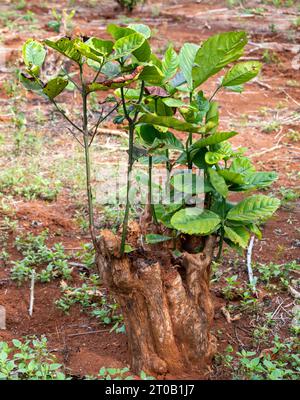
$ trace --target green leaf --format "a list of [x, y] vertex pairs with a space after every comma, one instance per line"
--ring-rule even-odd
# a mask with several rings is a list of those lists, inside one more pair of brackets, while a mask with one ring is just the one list
[[251, 172], [254, 172], [255, 170], [250, 160], [246, 157], [238, 157], [234, 159], [229, 169], [229, 171], [235, 172], [240, 174], [245, 175]]
[[61, 93], [65, 88], [68, 84], [68, 80], [65, 79], [60, 77], [58, 77], [48, 81], [48, 82], [43, 89], [43, 92], [51, 99], [53, 99]]
[[260, 241], [262, 238], [262, 233], [258, 227], [254, 224], [249, 224], [251, 225], [247, 225], [248, 229], [254, 234], [255, 234]]
[[27, 90], [30, 90], [38, 92], [42, 90], [42, 86], [34, 77], [28, 76], [22, 73], [20, 73], [19, 77], [20, 81]]
[[166, 149], [182, 151], [184, 147], [181, 141], [178, 139], [176, 137], [172, 132], [166, 131], [168, 132], [162, 132], [160, 133], [160, 137], [155, 138], [151, 146], [150, 151], [157, 150], [155, 149], [164, 150], [168, 150]]
[[205, 153], [205, 162], [208, 164], [215, 164], [222, 160], [224, 157], [223, 155], [217, 152], [213, 152], [209, 151]]
[[111, 24], [107, 25], [107, 32], [116, 40], [118, 40], [119, 39], [135, 32], [134, 30], [129, 28], [123, 27], [121, 27], [115, 24]]
[[145, 235], [146, 243], [149, 244], [154, 244], [163, 242], [167, 241], [172, 240], [172, 237], [162, 235], [158, 234], [147, 234]]
[[272, 216], [277, 209], [280, 205], [279, 199], [273, 198], [267, 196], [261, 195], [255, 195], [245, 199], [239, 203], [230, 210], [227, 215], [227, 219], [235, 221], [250, 222], [254, 222], [260, 220], [264, 220]]
[[141, 34], [137, 33], [134, 33], [127, 36], [122, 37], [115, 42], [113, 48], [115, 52], [111, 57], [111, 59], [118, 59], [127, 56], [131, 55], [133, 51], [138, 49], [144, 43], [145, 39]]
[[162, 61], [162, 71], [164, 75], [164, 82], [165, 82], [172, 78], [175, 74], [177, 70], [179, 63], [179, 58], [176, 52], [173, 47], [173, 45], [170, 45], [166, 51]]
[[44, 46], [40, 43], [32, 39], [28, 39], [24, 44], [22, 48], [22, 53], [25, 65], [29, 67], [36, 66], [40, 67], [42, 66], [45, 59], [46, 53]]
[[108, 40], [103, 40], [95, 37], [91, 37], [85, 42], [84, 43], [94, 50], [98, 55], [108, 56], [112, 52], [113, 48], [113, 42]]
[[50, 40], [45, 40], [44, 43], [48, 46], [52, 48], [62, 54], [81, 65], [82, 63], [82, 58], [81, 54], [77, 48], [75, 47], [75, 43], [80, 41], [79, 39], [75, 39], [71, 40], [68, 38], [62, 38], [55, 42], [54, 42]]
[[82, 55], [86, 57], [99, 63], [103, 62], [102, 61], [102, 55], [94, 50], [94, 49], [85, 43], [79, 41], [74, 44], [74, 45]]
[[245, 44], [246, 46], [247, 40], [246, 33], [242, 31], [240, 32], [228, 32], [215, 35], [206, 40], [198, 51], [195, 57], [195, 63], [197, 66], [193, 68], [192, 74], [193, 80], [193, 88], [197, 87], [207, 80], [207, 79], [221, 70], [225, 66], [241, 57]]
[[151, 30], [147, 25], [141, 24], [130, 24], [129, 23], [128, 28], [133, 30], [139, 33], [145, 37], [145, 39], [149, 39], [151, 36]]
[[197, 149], [216, 144], [224, 141], [238, 134], [237, 133], [237, 132], [232, 131], [230, 132], [217, 132], [205, 138], [199, 140], [194, 143], [191, 147], [192, 150]]
[[163, 76], [162, 71], [161, 73], [160, 69], [153, 65], [154, 66], [145, 66], [143, 70], [139, 76], [139, 79], [147, 82], [148, 83], [152, 85], [160, 84], [162, 82]]
[[227, 72], [222, 81], [222, 86], [230, 87], [239, 85], [243, 84], [247, 82], [256, 76], [260, 72], [262, 64], [256, 61], [250, 61], [246, 62], [242, 62], [235, 65]]
[[246, 228], [240, 226], [234, 227], [232, 227], [224, 226], [225, 233], [225, 237], [229, 238], [232, 242], [243, 248], [247, 248], [250, 236], [250, 235]]
[[227, 170], [223, 169], [225, 170], [218, 170], [218, 174], [224, 178], [226, 182], [230, 182], [236, 184], [241, 184], [245, 183], [245, 181], [243, 175], [239, 174], [239, 173]]
[[207, 235], [211, 233], [217, 229], [221, 221], [218, 215], [208, 210], [203, 211], [198, 208], [185, 208], [175, 213], [171, 219], [171, 223], [175, 229], [188, 234], [192, 235], [196, 234], [203, 235]]
[[163, 98], [162, 101], [165, 104], [169, 107], [177, 107], [175, 108], [182, 107], [189, 107], [186, 103], [181, 100], [172, 98], [170, 97], [166, 97], [168, 98]]
[[234, 191], [243, 191], [257, 189], [264, 188], [270, 186], [278, 177], [278, 175], [274, 172], [255, 172], [246, 175], [243, 182], [240, 183], [239, 186], [233, 188]]
[[124, 253], [127, 253], [125, 254], [132, 252], [136, 250], [129, 244], [125, 244]]
[[144, 42], [137, 50], [133, 51], [133, 54], [136, 59], [140, 62], [148, 62], [151, 56], [151, 48], [147, 39]]
[[205, 122], [207, 123], [205, 124], [209, 126], [208, 132], [209, 131], [213, 133], [215, 132], [217, 127], [219, 123], [219, 112], [218, 110], [219, 106], [217, 102], [211, 102], [209, 105], [209, 109], [206, 115]]
[[180, 172], [175, 175], [171, 178], [171, 184], [178, 192], [194, 195], [198, 194], [203, 193], [205, 192], [204, 185], [204, 180], [203, 176], [198, 175], [190, 173], [187, 171], [183, 171], [185, 172]]
[[193, 132], [199, 132], [200, 128], [199, 126], [192, 124], [186, 122], [175, 118], [174, 117], [164, 116], [158, 116], [154, 114], [145, 114], [140, 117], [140, 118], [138, 122], [141, 123], [147, 123], [155, 125], [162, 126], [175, 129], [180, 131]]
[[188, 85], [189, 89], [193, 89], [192, 68], [193, 68], [196, 55], [199, 49], [199, 46], [195, 44], [191, 43], [185, 43], [181, 49], [179, 55], [179, 64], [182, 71], [185, 79]]
[[221, 194], [224, 198], [226, 198], [228, 194], [228, 188], [225, 181], [223, 177], [219, 175], [217, 171], [211, 168], [208, 168], [209, 178], [210, 176], [210, 182], [217, 192]]

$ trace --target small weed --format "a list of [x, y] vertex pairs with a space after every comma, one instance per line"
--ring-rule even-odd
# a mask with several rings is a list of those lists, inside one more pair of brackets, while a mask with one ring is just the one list
[[0, 342], [0, 380], [21, 380], [25, 379], [36, 380], [63, 380], [67, 379], [64, 373], [61, 371], [62, 365], [58, 363], [55, 357], [49, 351], [47, 347], [47, 341], [46, 337], [42, 337], [41, 339], [35, 338], [31, 340], [26, 340], [22, 342], [16, 339], [12, 339], [12, 346], [5, 342]]
[[72, 268], [70, 268], [67, 261], [70, 257], [64, 253], [64, 248], [61, 243], [56, 243], [50, 250], [45, 243], [47, 236], [47, 232], [45, 231], [40, 235], [34, 236], [33, 234], [29, 234], [26, 236], [19, 236], [16, 238], [15, 245], [17, 249], [25, 257], [21, 260], [12, 262], [13, 266], [11, 272], [12, 279], [17, 281], [19, 284], [31, 278], [33, 269], [42, 266], [46, 266], [40, 270], [36, 275], [36, 280], [44, 283], [49, 282], [57, 277], [61, 277], [65, 279], [71, 279]]

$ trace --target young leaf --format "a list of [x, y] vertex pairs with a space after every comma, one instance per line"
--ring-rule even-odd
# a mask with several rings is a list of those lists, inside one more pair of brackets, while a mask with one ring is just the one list
[[44, 46], [40, 43], [32, 39], [28, 39], [25, 43], [22, 48], [22, 51], [24, 62], [28, 67], [36, 66], [40, 67], [42, 66], [45, 59], [46, 53]]
[[245, 199], [239, 203], [230, 210], [227, 215], [227, 219], [235, 221], [249, 222], [253, 222], [271, 217], [280, 205], [280, 200], [275, 198], [271, 198], [267, 196], [261, 195], [255, 195]]
[[145, 235], [146, 243], [149, 244], [154, 244], [163, 242], [167, 241], [172, 240], [172, 237], [167, 236], [158, 234], [147, 234]]
[[172, 45], [170, 45], [167, 50], [162, 61], [162, 71], [164, 75], [164, 82], [168, 81], [168, 80], [174, 76], [177, 70], [179, 63], [179, 59], [177, 54]]
[[238, 59], [242, 55], [245, 44], [246, 46], [247, 40], [246, 33], [242, 31], [240, 32], [228, 32], [215, 35], [206, 40], [198, 51], [195, 58], [195, 63], [197, 66], [193, 68], [192, 74], [193, 80], [193, 88], [196, 88], [204, 82], [210, 77], [220, 71], [226, 65]]
[[222, 86], [230, 87], [240, 85], [245, 83], [254, 78], [260, 71], [262, 64], [256, 61], [249, 61], [247, 62], [242, 62], [235, 65], [227, 72], [222, 81]]
[[185, 43], [181, 49], [179, 55], [179, 64], [182, 71], [185, 79], [188, 85], [189, 89], [193, 89], [192, 70], [194, 63], [196, 54], [199, 49], [199, 46], [195, 44], [191, 43]]
[[58, 77], [48, 81], [48, 82], [43, 89], [43, 92], [51, 99], [53, 99], [61, 93], [65, 88], [68, 84], [68, 80]]
[[229, 238], [232, 242], [238, 245], [243, 248], [247, 248], [250, 236], [250, 235], [246, 228], [242, 227], [243, 226], [232, 227], [224, 226], [225, 233], [225, 237]]
[[127, 36], [122, 37], [116, 41], [113, 47], [115, 51], [115, 52], [111, 57], [111, 59], [118, 59], [127, 56], [129, 56], [133, 51], [138, 49], [144, 43], [145, 39], [141, 34], [137, 33], [134, 33]]
[[210, 178], [210, 182], [217, 192], [221, 194], [224, 198], [226, 198], [228, 194], [228, 188], [225, 181], [223, 177], [219, 175], [217, 171], [211, 168], [208, 168], [209, 178]]
[[225, 157], [220, 153], [216, 152], [212, 152], [208, 151], [205, 155], [205, 162], [210, 165], [215, 164], [222, 160]]
[[221, 221], [219, 216], [211, 211], [207, 210], [202, 210], [198, 208], [185, 208], [175, 213], [171, 219], [171, 223], [174, 228], [184, 233], [191, 235], [197, 234], [202, 235], [207, 235], [211, 233], [217, 229]]

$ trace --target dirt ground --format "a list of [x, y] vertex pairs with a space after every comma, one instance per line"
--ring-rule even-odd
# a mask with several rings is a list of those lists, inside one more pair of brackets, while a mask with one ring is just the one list
[[[49, 180], [62, 180], [63, 186], [55, 201], [27, 200], [20, 194], [3, 194], [0, 198], [1, 241], [9, 256], [9, 261], [0, 260], [0, 304], [5, 305], [7, 316], [7, 329], [0, 332], [0, 339], [6, 341], [31, 335], [46, 335], [51, 350], [66, 367], [66, 371], [77, 377], [97, 373], [102, 366], [120, 368], [127, 365], [126, 335], [109, 331], [108, 327], [101, 324], [76, 304], [67, 316], [55, 306], [54, 301], [60, 297], [60, 281], [56, 280], [46, 284], [38, 283], [36, 287], [34, 312], [31, 318], [28, 313], [29, 299], [29, 282], [20, 286], [10, 279], [10, 262], [22, 258], [14, 245], [15, 237], [24, 232], [38, 234], [45, 229], [49, 230], [49, 245], [60, 241], [76, 262], [75, 250], [90, 239], [78, 221], [78, 216], [85, 216], [84, 189], [82, 185], [83, 162], [76, 144], [64, 129], [64, 124], [53, 112], [50, 105], [14, 85], [14, 69], [20, 67], [21, 44], [29, 37], [41, 39], [59, 34], [52, 31], [47, 24], [52, 18], [51, 9], [75, 9], [76, 13], [72, 23], [71, 34], [108, 38], [105, 27], [108, 22], [125, 23], [135, 21], [148, 24], [154, 32], [153, 43], [159, 54], [172, 41], [177, 51], [185, 41], [199, 43], [212, 34], [232, 30], [246, 30], [250, 37], [243, 59], [264, 61], [261, 75], [251, 83], [247, 84], [242, 94], [226, 92], [216, 96], [221, 105], [221, 128], [238, 130], [241, 134], [231, 140], [233, 145], [247, 147], [246, 153], [254, 160], [257, 170], [276, 171], [280, 177], [270, 191], [283, 200], [283, 204], [272, 220], [264, 226], [262, 241], [254, 241], [253, 262], [283, 264], [300, 260], [299, 187], [300, 146], [300, 28], [293, 23], [300, 15], [299, 1], [289, 7], [275, 7], [271, 2], [249, 1], [230, 7], [227, 1], [179, 1], [149, 2], [130, 15], [121, 14], [113, 1], [64, 1], [58, 2], [29, 0], [19, 10], [16, 2], [2, 0], [0, 4], [0, 33], [2, 62], [0, 66], [0, 118], [1, 134], [0, 149], [1, 155], [0, 164], [2, 172], [17, 165], [30, 170], [35, 164], [36, 170]], [[239, 282], [247, 282], [248, 278], [244, 255], [239, 257], [228, 251], [219, 268], [218, 278], [211, 284], [215, 307], [214, 331], [218, 338], [218, 350], [221, 355], [230, 344], [235, 350], [250, 349], [260, 352], [269, 347], [270, 342], [253, 345], [253, 332], [263, 315], [244, 311], [236, 321], [228, 323], [222, 311], [223, 306], [236, 305], [237, 299], [229, 300], [222, 295], [226, 277], [237, 274]], [[275, 325], [270, 331], [269, 341], [277, 333], [282, 341], [290, 335], [289, 327], [292, 317], [291, 311], [297, 303], [292, 294], [279, 288], [271, 293], [260, 281], [258, 298], [264, 313], [274, 313]], [[15, 124], [13, 106], [25, 113], [27, 129], [34, 133], [41, 145], [34, 153], [24, 152], [16, 157], [13, 153]], [[206, 370], [195, 373], [183, 373], [179, 376], [166, 376], [159, 379], [231, 379], [230, 371], [216, 362]], [[96, 141], [95, 166], [100, 156], [99, 148], [107, 143], [108, 138], [105, 134]], [[207, 93], [213, 93], [215, 81], [211, 80], [203, 87]], [[79, 271], [74, 268], [72, 285], [80, 284]], [[14, 230], [4, 222], [7, 216], [18, 223]], [[117, 137], [111, 137], [110, 142], [121, 152]], [[74, 175], [68, 167], [75, 165], [77, 169]], [[34, 19], [27, 21], [21, 17], [27, 14]], [[36, 115], [42, 114], [42, 119], [37, 123]], [[287, 197], [291, 191], [294, 195], [292, 201]], [[109, 129], [113, 126], [110, 120], [105, 127]], [[103, 220], [99, 217], [99, 227]]]

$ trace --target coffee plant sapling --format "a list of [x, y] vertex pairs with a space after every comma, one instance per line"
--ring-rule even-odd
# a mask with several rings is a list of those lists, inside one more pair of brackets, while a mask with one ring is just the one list
[[[122, 308], [127, 333], [131, 366], [134, 371], [142, 370], [158, 374], [178, 371], [185, 367], [198, 368], [208, 363], [215, 351], [215, 338], [209, 333], [214, 311], [209, 290], [211, 264], [217, 247], [220, 258], [224, 242], [236, 249], [246, 249], [251, 232], [261, 238], [259, 225], [272, 216], [279, 206], [279, 200], [260, 194], [254, 194], [237, 203], [230, 201], [230, 192], [246, 192], [267, 187], [277, 178], [274, 172], [257, 172], [241, 149], [234, 150], [229, 141], [237, 132], [219, 130], [219, 106], [213, 97], [222, 90], [243, 91], [243, 85], [259, 73], [261, 65], [255, 61], [235, 63], [242, 55], [247, 41], [246, 32], [228, 32], [212, 36], [200, 45], [185, 43], [178, 54], [170, 45], [161, 59], [154, 54], [149, 43], [152, 31], [143, 24], [132, 24], [126, 27], [109, 24], [107, 30], [113, 41], [91, 38], [87, 40], [63, 38], [55, 42], [46, 39], [44, 43], [73, 61], [79, 69], [80, 83], [74, 82], [82, 97], [83, 124], [80, 128], [60, 109], [55, 99], [71, 81], [70, 74], [56, 77], [44, 84], [39, 76], [46, 53], [43, 44], [30, 40], [24, 45], [23, 52], [28, 75], [21, 75], [21, 79], [27, 88], [46, 95], [73, 127], [82, 135], [86, 158], [87, 189], [90, 214], [90, 225], [100, 275]], [[87, 98], [90, 92], [114, 89], [113, 108], [118, 114], [114, 122], [126, 123], [129, 139], [126, 200], [121, 238], [106, 229], [96, 236], [93, 219], [89, 161], [89, 147], [93, 140], [87, 119]], [[131, 249], [131, 254], [125, 254], [130, 207], [131, 184], [133, 167], [146, 158], [148, 162], [148, 197], [136, 236], [140, 238]], [[170, 196], [170, 204], [155, 204], [152, 198], [152, 170], [157, 165], [164, 165], [167, 178], [163, 188]], [[201, 89], [203, 83], [232, 63], [234, 63], [224, 74], [211, 96], [207, 97]], [[84, 78], [84, 71], [89, 68], [97, 71], [93, 79]], [[204, 206], [200, 208], [197, 202], [199, 196], [204, 198]], [[110, 115], [112, 111], [97, 121], [97, 125]], [[181, 132], [181, 140], [172, 131]], [[198, 184], [203, 174], [203, 186]]]

